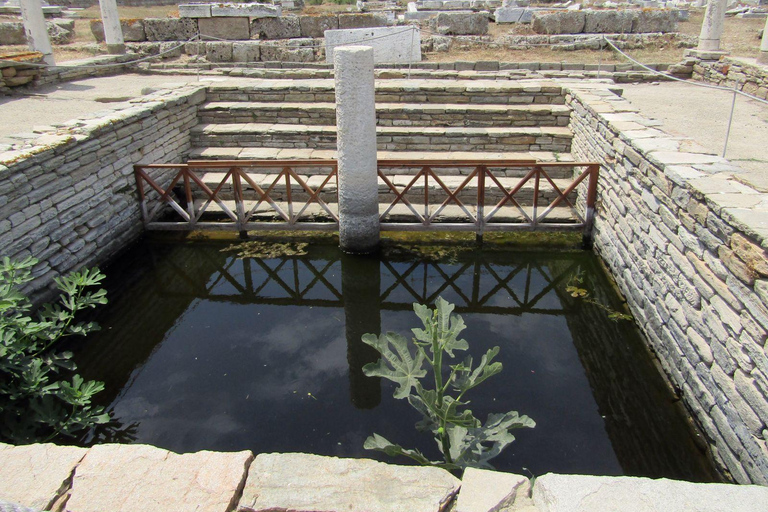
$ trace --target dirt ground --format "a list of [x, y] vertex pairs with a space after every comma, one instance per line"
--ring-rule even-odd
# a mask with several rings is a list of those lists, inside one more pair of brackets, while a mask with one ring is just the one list
[[[626, 62], [624, 58], [610, 50], [596, 51], [589, 50], [567, 51], [538, 48], [527, 50], [491, 50], [453, 51], [446, 53], [428, 53], [423, 58], [428, 61], [439, 62], [461, 60], [492, 60], [518, 62], [561, 62], [595, 64], [599, 62], [610, 63]], [[722, 43], [723, 48], [740, 57], [754, 57], [758, 56], [760, 41], [757, 32], [765, 26], [765, 19], [727, 18]], [[100, 18], [99, 6], [94, 6], [80, 11], [81, 18], [76, 20], [75, 26], [76, 36], [73, 44], [55, 46], [54, 57], [59, 62], [89, 57], [106, 51], [104, 45], [98, 45], [90, 31], [90, 20]], [[641, 62], [651, 64], [680, 62], [685, 49], [678, 47], [673, 41], [654, 48], [627, 51], [629, 55]], [[172, 6], [139, 7], [119, 6], [119, 13], [124, 18], [171, 17], [178, 16], [178, 10]], [[529, 25], [490, 23], [490, 34], [494, 39], [511, 34], [534, 34]], [[690, 21], [679, 23], [679, 33], [698, 36], [703, 18], [703, 10], [691, 12]], [[348, 5], [325, 4], [307, 6], [303, 12], [311, 14], [354, 11], [354, 6]], [[24, 51], [26, 47], [18, 46], [3, 49]]]

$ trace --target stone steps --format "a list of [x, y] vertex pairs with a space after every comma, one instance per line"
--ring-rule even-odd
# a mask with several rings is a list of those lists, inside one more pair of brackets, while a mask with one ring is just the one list
[[[546, 104], [563, 105], [565, 101], [562, 85], [534, 80], [499, 81], [493, 80], [478, 80], [458, 82], [433, 79], [407, 80], [390, 79], [377, 81], [375, 85], [375, 99], [377, 103], [415, 103], [501, 105], [517, 105]], [[315, 103], [335, 103], [335, 90], [333, 80], [323, 79], [308, 79], [306, 80], [261, 80], [245, 86], [223, 85], [213, 85], [208, 89], [207, 98], [208, 102], [220, 102], [231, 101], [252, 102]]]
[[[466, 223], [468, 218], [465, 212], [459, 207], [455, 205], [449, 205], [443, 208], [440, 212], [431, 222], [435, 224], [444, 223]], [[408, 223], [419, 222], [417, 218], [405, 204], [397, 203], [381, 221], [387, 223]], [[302, 213], [299, 219], [304, 222], [328, 222], [334, 220], [323, 207], [316, 203], [311, 203]], [[281, 222], [285, 220], [269, 205], [263, 202], [250, 218], [248, 222]], [[492, 221], [500, 223], [522, 223], [528, 221], [517, 209], [508, 205], [493, 215]], [[579, 222], [569, 208], [557, 206], [549, 213], [542, 223], [574, 223]], [[212, 203], [207, 208], [199, 222], [226, 221], [232, 221], [218, 204]], [[231, 212], [236, 212], [236, 206], [234, 201], [224, 200], [223, 202]], [[277, 206], [284, 212], [288, 213], [288, 204], [283, 201], [276, 201]], [[338, 216], [338, 209], [336, 204], [328, 202], [328, 207], [334, 215]], [[383, 215], [387, 209], [388, 203], [379, 203], [379, 214]], [[294, 203], [294, 214], [298, 214], [303, 205]], [[423, 214], [423, 206], [414, 205], [418, 214]], [[430, 213], [434, 214], [440, 205], [431, 205]], [[524, 209], [528, 215], [532, 215], [531, 208], [524, 205]], [[468, 207], [469, 212], [475, 217], [477, 210]], [[196, 201], [195, 205], [198, 209], [204, 203]], [[487, 216], [491, 208], [487, 206], [485, 212]], [[246, 211], [253, 205], [246, 203]], [[540, 205], [539, 214], [543, 213], [543, 209]]]
[[[423, 177], [416, 178], [412, 175], [386, 173], [388, 180], [401, 192], [410, 185], [406, 198], [415, 205], [423, 204], [425, 192], [425, 181]], [[271, 188], [270, 197], [276, 201], [287, 200], [287, 189], [285, 179], [273, 173], [257, 172], [248, 172], [247, 177], [264, 190]], [[221, 182], [227, 174], [218, 170], [202, 173], [202, 181], [212, 190], [219, 189], [218, 198], [224, 200], [235, 200], [234, 191], [231, 180], [220, 186]], [[434, 178], [430, 176], [427, 187], [430, 204], [440, 204], [448, 197], [446, 192]], [[505, 197], [504, 190], [488, 179], [485, 188], [485, 204], [492, 207]], [[529, 179], [516, 193], [514, 197], [520, 204], [530, 205], [533, 201], [534, 179]], [[472, 179], [456, 196], [461, 200], [469, 204], [477, 203], [477, 179]], [[547, 181], [542, 179], [539, 184], [538, 195], [540, 204], [547, 204], [559, 196]], [[316, 191], [328, 177], [324, 175], [313, 175], [311, 171], [303, 174], [300, 169], [296, 171], [311, 190]], [[453, 192], [459, 188], [466, 179], [465, 175], [446, 175], [438, 172], [442, 184]], [[336, 180], [331, 179], [323, 188], [319, 195], [320, 199], [329, 203], [337, 203], [337, 191]], [[379, 179], [378, 184], [379, 204], [389, 204], [395, 199], [394, 194], [383, 180]], [[291, 197], [293, 201], [306, 201], [310, 195], [295, 181], [291, 180]], [[517, 186], [521, 177], [508, 177], [495, 174], [500, 185], [508, 191]], [[258, 200], [260, 196], [246, 180], [242, 181], [243, 197], [246, 202]], [[570, 185], [571, 179], [553, 179], [554, 184], [562, 191]], [[199, 191], [195, 196], [207, 201], [207, 196]], [[570, 199], [575, 200], [575, 192]]]
[[[398, 151], [467, 151], [500, 152], [538, 151], [569, 152], [572, 135], [567, 127], [512, 127], [508, 128], [492, 127], [377, 127], [377, 145], [379, 150]], [[329, 126], [256, 123], [215, 124], [199, 124], [191, 130], [192, 146], [197, 147], [254, 147], [336, 149], [336, 126]]]
[[[433, 151], [380, 151], [376, 154], [379, 160], [403, 160], [417, 162], [425, 160], [455, 161], [467, 160], [480, 162], [494, 160], [535, 160], [545, 162], [573, 162], [574, 159], [570, 153], [556, 153], [547, 151], [501, 152], [457, 151], [453, 152]], [[336, 150], [317, 149], [249, 148], [231, 147], [197, 147], [190, 152], [190, 160], [299, 160], [336, 160], [337, 154]], [[548, 167], [544, 167], [552, 179], [570, 179], [573, 175], [573, 167]], [[496, 175], [510, 177], [523, 177], [529, 170], [515, 168], [502, 170], [495, 168], [490, 168]], [[467, 174], [472, 170], [465, 168], [441, 168], [436, 172], [441, 176], [446, 175], [451, 176]], [[401, 175], [413, 175], [420, 171], [418, 167], [391, 169], [391, 172]], [[298, 174], [303, 174], [300, 169]], [[276, 169], [272, 172], [280, 172]]]
[[[381, 103], [376, 105], [377, 126], [501, 127], [567, 126], [570, 119], [570, 109], [563, 105], [481, 105], [459, 104], [413, 104]], [[282, 103], [266, 102], [227, 101], [206, 103], [199, 111], [200, 123], [255, 123], [321, 125], [336, 125], [335, 103], [329, 102], [314, 103], [310, 104], [293, 102]]]

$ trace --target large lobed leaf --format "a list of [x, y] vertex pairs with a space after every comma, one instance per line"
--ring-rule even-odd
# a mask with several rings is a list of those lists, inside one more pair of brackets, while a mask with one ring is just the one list
[[424, 344], [428, 344], [434, 355], [436, 351], [443, 350], [454, 358], [453, 350], [467, 350], [469, 346], [466, 340], [457, 338], [466, 327], [461, 316], [452, 314], [455, 306], [439, 296], [435, 304], [435, 311], [426, 306], [414, 303], [414, 311], [424, 324], [424, 329], [414, 328], [412, 331], [416, 339]]
[[398, 399], [407, 398], [412, 388], [418, 384], [418, 379], [426, 376], [427, 372], [422, 368], [425, 358], [423, 351], [417, 351], [416, 356], [412, 356], [406, 339], [397, 333], [389, 332], [378, 337], [373, 334], [366, 334], [362, 336], [362, 341], [376, 349], [383, 357], [376, 362], [367, 364], [362, 368], [365, 375], [371, 377], [380, 377], [393, 381], [399, 385], [392, 396]]

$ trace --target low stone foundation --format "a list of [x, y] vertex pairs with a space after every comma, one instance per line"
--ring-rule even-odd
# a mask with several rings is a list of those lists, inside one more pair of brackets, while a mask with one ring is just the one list
[[706, 61], [699, 59], [693, 59], [693, 79], [726, 87], [737, 89], [762, 99], [768, 99], [768, 66], [757, 64], [755, 59], [749, 59], [730, 57], [724, 57], [717, 61]]
[[170, 509], [179, 512], [273, 512], [277, 511], [308, 512], [321, 510], [328, 512], [439, 512], [450, 509], [459, 512], [551, 512], [609, 510], [616, 512], [637, 511], [640, 503], [648, 510], [671, 512], [745, 512], [757, 510], [760, 503], [768, 503], [768, 488], [719, 484], [697, 484], [661, 479], [546, 474], [532, 481], [523, 476], [478, 469], [466, 469], [460, 480], [444, 470], [430, 467], [400, 466], [364, 459], [347, 459], [295, 453], [254, 455], [248, 451], [228, 453], [208, 452], [178, 454], [150, 446], [104, 444], [89, 449], [43, 444], [16, 447], [0, 444], [0, 499], [51, 512], [164, 512]]

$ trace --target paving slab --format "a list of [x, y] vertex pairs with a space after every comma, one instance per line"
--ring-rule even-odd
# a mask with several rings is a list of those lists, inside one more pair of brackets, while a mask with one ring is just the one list
[[228, 512], [234, 506], [253, 455], [248, 451], [225, 453], [206, 451], [181, 455], [148, 445], [129, 445], [107, 444], [91, 448], [76, 470], [69, 497], [64, 510], [68, 512], [168, 512]]
[[397, 512], [437, 512], [458, 490], [460, 481], [445, 470], [428, 467], [398, 466], [365, 459], [347, 459], [304, 454], [259, 454], [251, 466], [238, 510], [242, 512], [312, 512], [316, 511]]
[[747, 512], [768, 511], [768, 487], [752, 485], [700, 484], [664, 479], [655, 480], [644, 478], [545, 474], [535, 481], [533, 489], [533, 501], [540, 512]]
[[0, 444], [0, 498], [32, 508], [48, 510], [55, 500], [66, 488], [73, 471], [86, 454], [87, 449], [82, 448], [49, 444], [38, 444], [19, 446]]
[[507, 507], [522, 503], [528, 496], [530, 489], [529, 480], [525, 476], [472, 468], [468, 468], [463, 472], [461, 489], [457, 499], [456, 512], [497, 512]]

